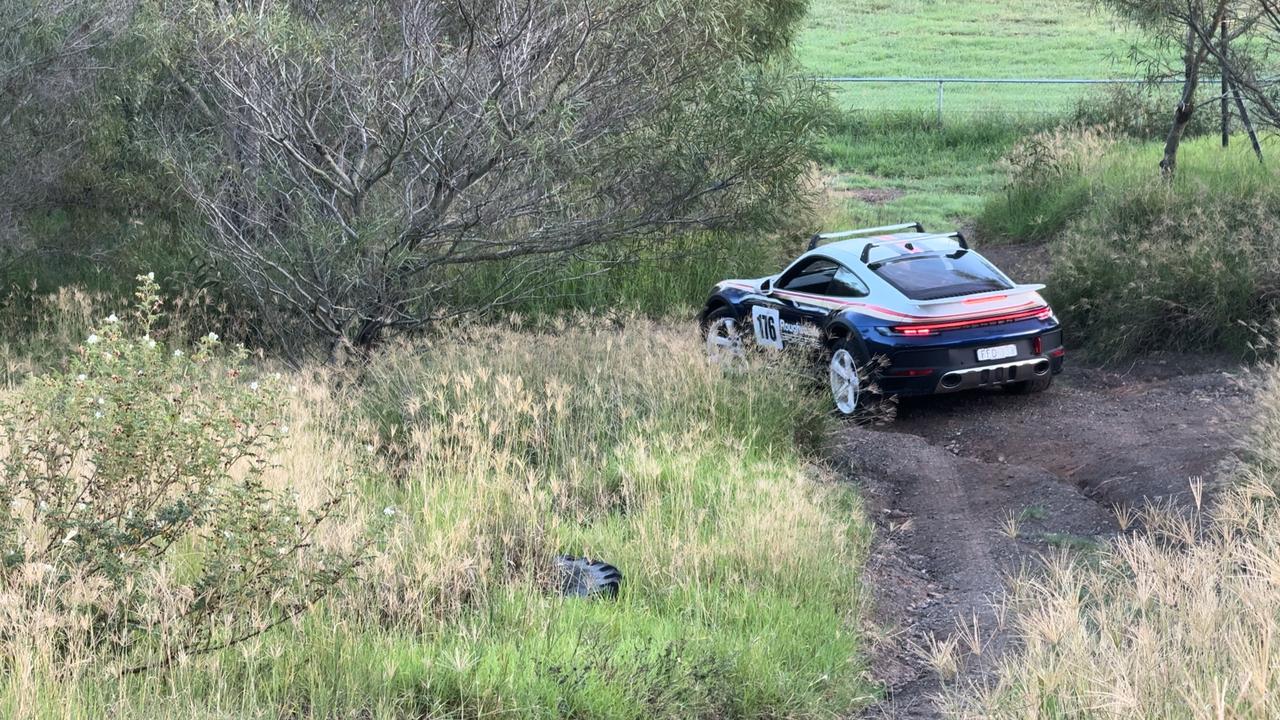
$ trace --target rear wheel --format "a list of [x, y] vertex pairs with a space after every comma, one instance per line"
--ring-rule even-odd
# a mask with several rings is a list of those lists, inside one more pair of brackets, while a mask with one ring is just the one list
[[865, 352], [858, 343], [845, 339], [838, 339], [830, 344], [830, 352], [828, 360], [828, 376], [831, 395], [837, 412], [844, 416], [853, 416], [874, 403], [869, 375], [869, 362]]

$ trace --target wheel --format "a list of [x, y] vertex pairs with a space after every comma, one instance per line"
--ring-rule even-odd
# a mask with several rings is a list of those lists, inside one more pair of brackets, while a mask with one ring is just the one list
[[1054, 375], [1048, 371], [1044, 375], [1035, 377], [1030, 380], [1015, 383], [1011, 383], [1006, 386], [1007, 391], [1016, 394], [1030, 394], [1042, 392], [1048, 389], [1052, 384]]
[[706, 348], [708, 359], [710, 363], [735, 368], [740, 367], [746, 360], [745, 346], [741, 327], [736, 316], [730, 308], [721, 307], [708, 314], [704, 328]]
[[836, 411], [843, 416], [851, 416], [868, 407], [875, 404], [872, 394], [871, 370], [869, 360], [860, 344], [848, 339], [837, 339], [829, 345], [828, 371], [829, 385]]

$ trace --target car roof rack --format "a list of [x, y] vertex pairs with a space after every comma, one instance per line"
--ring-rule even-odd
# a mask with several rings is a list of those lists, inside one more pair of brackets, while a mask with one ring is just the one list
[[816, 233], [811, 237], [808, 249], [812, 250], [816, 248], [824, 241], [840, 240], [864, 236], [896, 232], [910, 229], [914, 229], [918, 232], [925, 232], [923, 225], [919, 221], [901, 224], [831, 232]]
[[860, 261], [864, 264], [868, 264], [870, 252], [876, 247], [884, 245], [904, 243], [923, 243], [931, 240], [946, 239], [955, 239], [962, 250], [968, 250], [969, 246], [963, 234], [957, 230], [952, 232], [932, 234], [908, 240], [900, 240], [869, 242], [864, 246], [860, 256]]

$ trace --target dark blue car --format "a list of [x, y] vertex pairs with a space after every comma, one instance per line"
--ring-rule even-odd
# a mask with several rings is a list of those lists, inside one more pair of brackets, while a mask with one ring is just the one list
[[848, 416], [861, 408], [871, 387], [884, 395], [924, 395], [999, 385], [1016, 392], [1045, 391], [1062, 368], [1064, 353], [1061, 325], [1039, 292], [1045, 286], [1017, 284], [970, 247], [960, 233], [927, 234], [919, 223], [901, 225], [819, 234], [812, 239], [810, 249], [779, 274], [753, 280], [725, 280], [716, 285], [700, 316], [709, 357], [716, 363], [743, 356], [748, 344], [779, 351], [794, 344], [822, 351], [835, 407]]

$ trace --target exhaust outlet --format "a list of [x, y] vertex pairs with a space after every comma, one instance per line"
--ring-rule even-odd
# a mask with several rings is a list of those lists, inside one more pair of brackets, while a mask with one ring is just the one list
[[1050, 371], [1050, 364], [1048, 360], [1040, 360], [1033, 365], [1032, 369], [1036, 376], [1041, 376]]
[[947, 373], [941, 380], [942, 387], [949, 389], [953, 389], [959, 386], [963, 379], [961, 375], [957, 373]]

